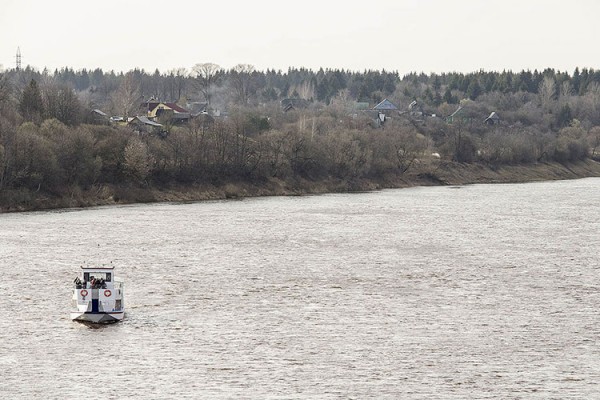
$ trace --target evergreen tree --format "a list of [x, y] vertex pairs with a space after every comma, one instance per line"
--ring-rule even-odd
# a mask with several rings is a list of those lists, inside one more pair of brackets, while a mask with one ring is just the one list
[[452, 93], [450, 87], [447, 87], [443, 96], [443, 101], [449, 104], [453, 104], [454, 103], [454, 99], [452, 95]]
[[432, 103], [433, 101], [433, 94], [430, 88], [428, 87], [427, 87], [423, 95], [424, 97], [428, 103]]
[[586, 93], [589, 82], [590, 76], [588, 71], [585, 67], [581, 72], [580, 77], [579, 89], [578, 90], [579, 95], [583, 95]]
[[461, 74], [459, 78], [459, 87], [458, 87], [461, 92], [466, 93], [468, 90], [469, 86], [474, 79], [472, 79], [471, 75], [467, 75], [465, 76]]
[[397, 74], [391, 73], [386, 73], [385, 77], [385, 81], [383, 87], [383, 91], [388, 94], [390, 94], [394, 92], [396, 88], [396, 82], [398, 81], [398, 77]]
[[23, 118], [27, 121], [31, 121], [36, 123], [40, 123], [44, 112], [44, 107], [41, 93], [36, 81], [32, 79], [29, 84], [24, 90], [21, 96], [19, 106], [19, 110]]
[[580, 72], [578, 67], [576, 67], [573, 74], [571, 81], [571, 84], [573, 88], [574, 93], [579, 93], [580, 91], [580, 87], [581, 79]]
[[491, 73], [486, 73], [484, 77], [483, 78], [483, 90], [487, 93], [492, 91], [496, 80], [495, 74]]
[[439, 91], [436, 91], [433, 99], [433, 103], [436, 107], [442, 104], [442, 97]]
[[438, 93], [441, 88], [441, 84], [440, 79], [438, 75], [434, 74], [434, 77], [432, 85], [433, 89]]
[[481, 93], [481, 87], [479, 84], [478, 80], [476, 78], [471, 80], [467, 89], [466, 93], [468, 97], [472, 100], [475, 100]]
[[520, 91], [524, 91], [533, 93], [537, 91], [537, 87], [534, 87], [533, 78], [533, 77], [532, 73], [528, 70], [526, 71], [522, 71], [518, 76], [518, 90]]
[[568, 104], [565, 104], [561, 109], [557, 116], [557, 123], [559, 127], [563, 127], [568, 126], [571, 122], [573, 118], [572, 115], [571, 110]]

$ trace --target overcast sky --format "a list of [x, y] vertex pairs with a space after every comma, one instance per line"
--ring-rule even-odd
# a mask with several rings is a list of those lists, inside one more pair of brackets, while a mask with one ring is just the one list
[[348, 0], [342, 1], [312, 0], [289, 1], [273, 0], [234, 0], [209, 2], [198, 0], [161, 1], [151, 0], [107, 0], [95, 2], [84, 0], [0, 0], [0, 63], [6, 68], [14, 68], [17, 46], [21, 49], [23, 66], [30, 65], [38, 69], [69, 66], [76, 69], [100, 67], [105, 70], [126, 71], [136, 67], [152, 72], [157, 68], [162, 72], [178, 67], [191, 68], [195, 63], [213, 62], [227, 69], [241, 63], [252, 65], [261, 71], [270, 68], [285, 70], [289, 67], [395, 70], [403, 74], [410, 72], [445, 72], [454, 71], [543, 69], [549, 67], [570, 72], [577, 66], [600, 69], [600, 0], [379, 0], [375, 2]]

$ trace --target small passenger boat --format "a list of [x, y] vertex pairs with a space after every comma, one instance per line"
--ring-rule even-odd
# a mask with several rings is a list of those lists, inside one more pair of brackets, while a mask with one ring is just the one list
[[114, 277], [114, 267], [86, 267], [82, 266], [82, 276], [76, 278], [74, 282], [75, 286], [72, 299], [74, 308], [71, 312], [71, 319], [75, 321], [95, 323], [109, 323], [123, 320], [124, 316], [124, 285], [122, 281]]

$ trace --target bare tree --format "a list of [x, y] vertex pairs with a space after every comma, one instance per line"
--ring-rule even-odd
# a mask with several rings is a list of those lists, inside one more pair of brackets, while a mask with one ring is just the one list
[[600, 147], [600, 127], [596, 126], [591, 129], [590, 130], [588, 134], [588, 141], [590, 148], [590, 154], [593, 159], [597, 159], [598, 157], [598, 150]]
[[133, 114], [135, 110], [137, 110], [141, 98], [140, 91], [140, 86], [138, 82], [136, 82], [132, 73], [128, 72], [122, 79], [118, 89], [113, 95], [113, 102], [115, 111], [126, 118]]
[[560, 99], [565, 101], [568, 100], [571, 95], [572, 97], [573, 91], [571, 85], [569, 81], [565, 81], [561, 84], [560, 91]]
[[7, 186], [9, 186], [14, 178], [13, 168], [14, 168], [15, 151], [17, 132], [16, 134], [18, 124], [21, 122], [19, 117], [15, 109], [11, 107], [6, 107], [4, 104], [0, 103], [0, 190]]
[[541, 106], [547, 110], [550, 108], [552, 101], [555, 97], [556, 93], [556, 84], [554, 78], [547, 75], [540, 84], [539, 88], [538, 93], [540, 100]]
[[82, 115], [82, 106], [74, 90], [68, 86], [59, 84], [57, 85], [49, 85], [43, 88], [45, 118], [55, 118], [67, 125], [75, 125], [80, 122]]
[[301, 99], [310, 100], [314, 98], [315, 98], [315, 87], [310, 81], [307, 80], [289, 89], [292, 93], [295, 91]]
[[231, 71], [231, 83], [234, 96], [237, 102], [241, 104], [247, 104], [249, 100], [250, 95], [252, 78], [252, 74], [255, 70], [253, 65], [247, 64], [237, 64]]
[[124, 161], [125, 169], [131, 177], [141, 182], [144, 182], [148, 176], [151, 170], [152, 160], [152, 156], [149, 151], [148, 146], [136, 136], [130, 138], [127, 145], [124, 150]]
[[215, 86], [223, 76], [223, 70], [219, 65], [212, 63], [198, 63], [192, 69], [192, 73], [195, 75], [197, 87], [204, 97], [207, 103], [210, 105], [213, 92], [213, 86]]

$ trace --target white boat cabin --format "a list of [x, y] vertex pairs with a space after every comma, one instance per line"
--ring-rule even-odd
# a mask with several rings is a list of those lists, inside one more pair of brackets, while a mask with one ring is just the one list
[[74, 290], [72, 319], [94, 322], [108, 322], [112, 320], [121, 320], [124, 310], [124, 305], [123, 282], [119, 279], [114, 278], [114, 267], [82, 267], [82, 277], [77, 277], [74, 282], [75, 286]]

